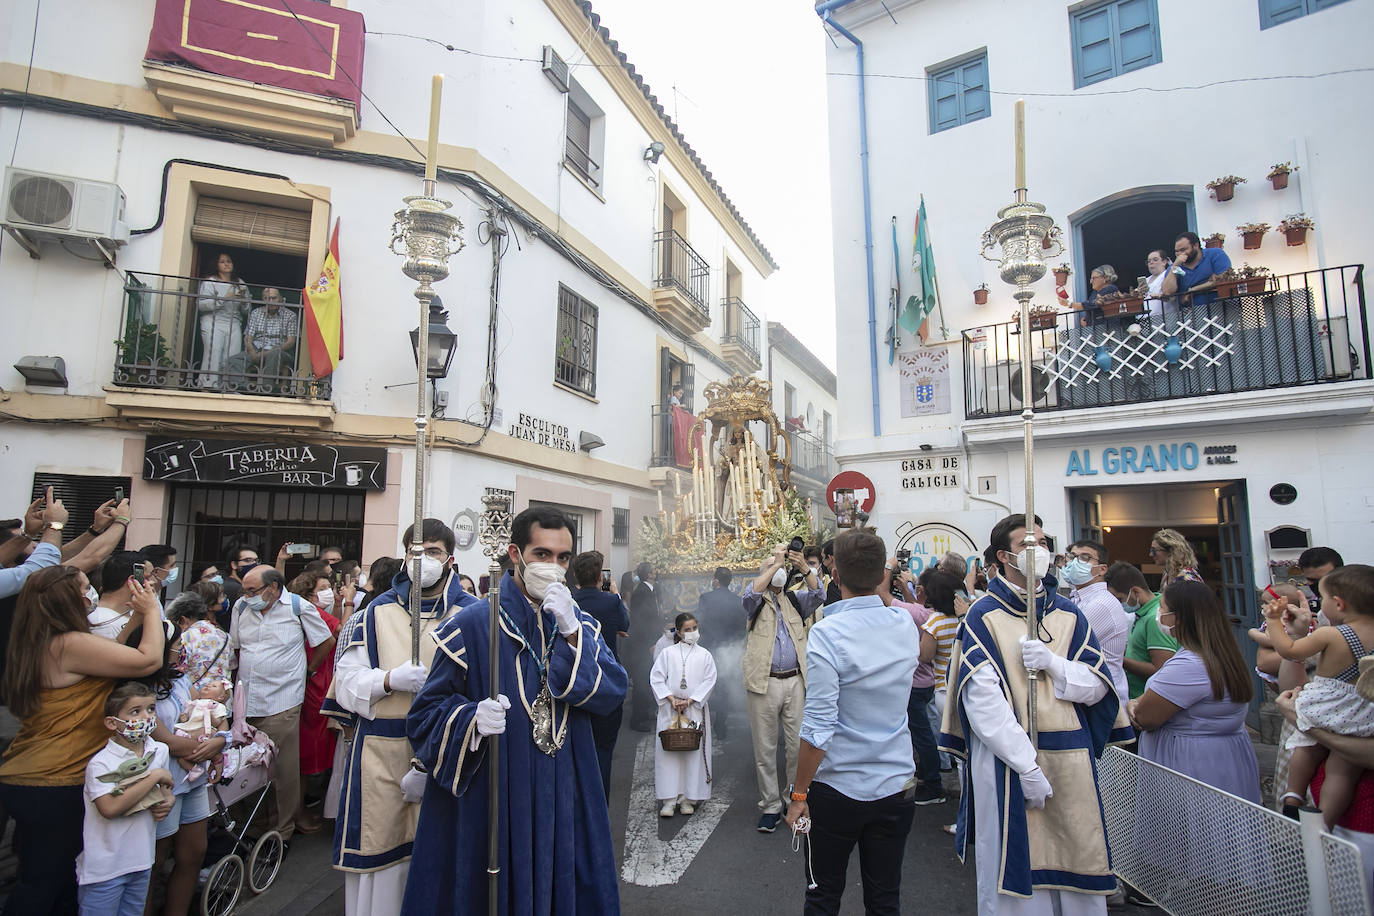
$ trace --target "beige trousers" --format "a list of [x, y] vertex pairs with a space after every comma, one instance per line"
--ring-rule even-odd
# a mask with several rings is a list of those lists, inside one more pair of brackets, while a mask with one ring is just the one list
[[[747, 691], [747, 705], [760, 799], [758, 805], [761, 812], [768, 814], [780, 813], [783, 809], [780, 783], [790, 784], [796, 770], [805, 698], [801, 676], [787, 678], [767, 678], [767, 692], [760, 694]], [[786, 773], [779, 778], [776, 761], [779, 722], [781, 722], [785, 745]]]
[[302, 803], [299, 755], [301, 705], [297, 705], [291, 709], [265, 717], [249, 717], [248, 722], [256, 728], [267, 734], [277, 748], [274, 780], [276, 807], [276, 829], [288, 840], [294, 831], [296, 818], [300, 811]]

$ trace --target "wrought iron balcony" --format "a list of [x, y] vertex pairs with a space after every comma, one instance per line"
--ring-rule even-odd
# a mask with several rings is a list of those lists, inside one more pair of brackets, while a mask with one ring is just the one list
[[1160, 307], [1107, 317], [1073, 312], [1050, 316], [1033, 325], [1027, 341], [1022, 341], [1017, 321], [963, 331], [965, 416], [972, 419], [1018, 415], [1022, 409], [1021, 346], [1032, 347], [1033, 404], [1036, 411], [1055, 411], [1157, 401], [1370, 378], [1370, 347], [1362, 264], [1271, 277], [1202, 304], [1166, 300]]
[[722, 302], [724, 325], [721, 341], [722, 349], [727, 360], [735, 364], [735, 368], [747, 375], [760, 368], [760, 321], [739, 297], [727, 297]]
[[836, 467], [830, 446], [818, 437], [810, 433], [801, 431], [789, 431], [787, 435], [790, 442], [793, 475], [800, 474], [823, 484], [827, 482], [835, 475]]
[[304, 341], [303, 290], [292, 288], [221, 283], [186, 277], [130, 272], [125, 287], [120, 340], [116, 341], [113, 381], [118, 386], [327, 400], [330, 395], [330, 379], [315, 379], [310, 371]]
[[689, 333], [701, 330], [710, 325], [709, 294], [709, 265], [674, 229], [656, 232], [654, 238], [654, 301], [656, 306]]

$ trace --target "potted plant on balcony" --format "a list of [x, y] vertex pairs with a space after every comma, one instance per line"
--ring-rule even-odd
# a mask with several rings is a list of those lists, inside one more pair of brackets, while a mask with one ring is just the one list
[[169, 357], [169, 349], [165, 339], [160, 333], [156, 324], [144, 320], [141, 297], [138, 293], [130, 291], [128, 295], [130, 300], [126, 308], [126, 320], [123, 337], [115, 342], [117, 350], [116, 367], [116, 381], [128, 381], [132, 376], [134, 367], [159, 368], [169, 368], [173, 365]]
[[1066, 263], [1062, 263], [1054, 268], [1054, 274], [1056, 286], [1061, 287], [1066, 286], [1068, 280], [1072, 273], [1071, 266]]
[[1103, 317], [1114, 317], [1120, 315], [1129, 315], [1138, 314], [1144, 311], [1144, 296], [1136, 291], [1124, 292], [1109, 293], [1098, 298]]
[[1281, 190], [1287, 188], [1289, 180], [1289, 176], [1291, 172], [1298, 170], [1298, 167], [1292, 165], [1291, 161], [1287, 161], [1273, 165], [1267, 177], [1271, 182], [1274, 190]]
[[981, 283], [973, 290], [974, 301], [976, 305], [984, 305], [988, 302], [989, 288], [986, 283]]
[[1241, 295], [1257, 295], [1264, 292], [1271, 278], [1271, 272], [1263, 266], [1252, 267], [1246, 263], [1239, 267], [1233, 267], [1217, 275], [1216, 290], [1220, 298], [1230, 298]]
[[1314, 220], [1302, 213], [1287, 216], [1276, 226], [1276, 231], [1284, 233], [1286, 237], [1288, 246], [1299, 246], [1304, 244], [1306, 235], [1309, 230], [1314, 228]]
[[1270, 224], [1262, 221], [1257, 223], [1247, 223], [1236, 226], [1237, 230], [1243, 237], [1243, 247], [1248, 250], [1253, 250], [1261, 247], [1264, 234], [1269, 230]]
[[1236, 185], [1247, 182], [1245, 178], [1233, 175], [1226, 175], [1208, 182], [1206, 186], [1213, 194], [1217, 202], [1224, 202], [1232, 199]]
[[1207, 248], [1223, 248], [1226, 237], [1224, 233], [1216, 232], [1204, 238], [1204, 246]]
[[[1030, 324], [1031, 330], [1053, 330], [1056, 326], [1059, 310], [1053, 306], [1033, 305], [1030, 308]], [[1012, 312], [1011, 320], [1012, 326], [1010, 333], [1020, 334], [1020, 312], [1018, 308]]]

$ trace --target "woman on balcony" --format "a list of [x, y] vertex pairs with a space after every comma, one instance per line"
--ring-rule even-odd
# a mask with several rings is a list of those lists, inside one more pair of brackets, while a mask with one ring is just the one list
[[1085, 302], [1070, 302], [1069, 309], [1084, 312], [1084, 324], [1090, 327], [1102, 318], [1102, 308], [1100, 300], [1106, 295], [1119, 293], [1119, 289], [1115, 284], [1118, 278], [1117, 274], [1111, 265], [1103, 264], [1092, 270], [1089, 280], [1091, 291]]
[[1166, 251], [1162, 249], [1155, 249], [1150, 251], [1147, 257], [1146, 299], [1145, 304], [1152, 322], [1163, 323], [1166, 301], [1172, 301], [1177, 293], [1177, 276]]
[[202, 348], [200, 386], [206, 388], [220, 388], [220, 372], [229, 358], [241, 352], [243, 348], [243, 312], [249, 297], [247, 287], [235, 272], [233, 259], [228, 253], [220, 253], [217, 257], [216, 273], [201, 281], [196, 301], [200, 327]]

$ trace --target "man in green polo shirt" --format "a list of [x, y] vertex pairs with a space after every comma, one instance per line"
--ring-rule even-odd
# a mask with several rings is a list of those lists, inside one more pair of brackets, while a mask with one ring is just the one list
[[1161, 631], [1157, 618], [1160, 596], [1151, 591], [1142, 572], [1136, 566], [1119, 561], [1110, 567], [1104, 579], [1108, 589], [1122, 603], [1124, 608], [1135, 615], [1123, 661], [1123, 667], [1127, 676], [1129, 697], [1133, 699], [1144, 693], [1146, 681], [1180, 648], [1175, 639]]

